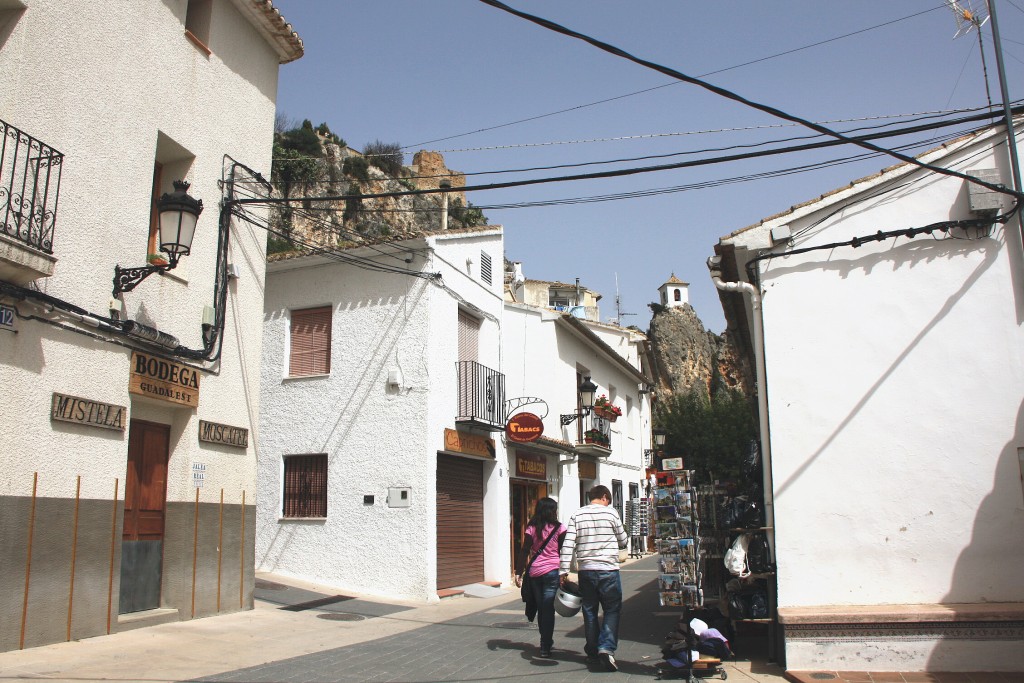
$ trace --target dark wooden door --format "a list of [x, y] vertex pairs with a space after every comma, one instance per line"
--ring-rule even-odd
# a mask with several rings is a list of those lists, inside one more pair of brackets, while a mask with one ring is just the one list
[[481, 461], [443, 455], [439, 455], [437, 467], [437, 589], [482, 582], [484, 578], [483, 487], [483, 465]]
[[122, 543], [119, 613], [135, 612], [159, 607], [162, 565], [167, 473], [169, 454], [169, 426], [132, 419], [130, 423]]

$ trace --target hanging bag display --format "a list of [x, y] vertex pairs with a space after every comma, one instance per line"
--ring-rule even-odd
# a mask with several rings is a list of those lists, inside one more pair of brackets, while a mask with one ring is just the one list
[[525, 604], [525, 615], [531, 623], [535, 618], [538, 608], [530, 582], [529, 572], [536, 557], [541, 553], [548, 543], [558, 532], [561, 525], [556, 523], [552, 531], [531, 558], [528, 563], [522, 574], [521, 589], [521, 596], [522, 600]]
[[750, 534], [744, 533], [738, 536], [733, 543], [731, 548], [725, 553], [724, 562], [726, 569], [732, 574], [741, 578], [746, 578], [751, 572], [748, 563], [747, 552], [750, 540]]

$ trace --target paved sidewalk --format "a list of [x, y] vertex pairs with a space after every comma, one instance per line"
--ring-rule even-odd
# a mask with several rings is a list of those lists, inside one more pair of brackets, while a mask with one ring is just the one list
[[[526, 678], [532, 681], [651, 680], [657, 676], [661, 643], [680, 613], [657, 607], [656, 558], [648, 557], [623, 566], [624, 604], [618, 658], [621, 670], [613, 675], [584, 660], [582, 618], [557, 619], [553, 659], [536, 658], [539, 637], [535, 625], [525, 620], [517, 591], [505, 591], [493, 597], [461, 597], [428, 606], [390, 603], [365, 598], [338, 596], [325, 589], [273, 577], [261, 577], [255, 610], [163, 625], [84, 640], [0, 654], [0, 682], [19, 680], [67, 681], [77, 683], [96, 681], [181, 681], [274, 683], [395, 681], [425, 683], [445, 681], [498, 681]], [[756, 657], [742, 660], [743, 650], [739, 648], [740, 660], [723, 665], [732, 681], [782, 683], [782, 670]]]

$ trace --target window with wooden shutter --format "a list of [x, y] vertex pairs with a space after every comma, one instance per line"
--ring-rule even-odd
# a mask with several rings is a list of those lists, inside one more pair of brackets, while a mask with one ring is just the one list
[[312, 309], [295, 310], [291, 312], [289, 367], [289, 376], [330, 374], [331, 340], [331, 308], [326, 306]]
[[479, 334], [481, 325], [480, 320], [459, 309], [458, 314], [458, 360], [478, 362]]
[[314, 454], [312, 455], [292, 455], [284, 457], [284, 483], [282, 517], [289, 518], [327, 517], [327, 454]]

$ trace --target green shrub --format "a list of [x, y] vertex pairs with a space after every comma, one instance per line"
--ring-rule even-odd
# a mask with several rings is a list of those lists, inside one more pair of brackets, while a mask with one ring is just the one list
[[404, 161], [404, 156], [399, 143], [386, 143], [376, 140], [364, 148], [363, 153], [371, 165], [375, 166], [391, 177], [397, 177], [401, 175]]
[[355, 156], [349, 156], [343, 163], [342, 171], [345, 175], [356, 179], [364, 183], [369, 183], [369, 175], [368, 173], [369, 163], [365, 157]]

